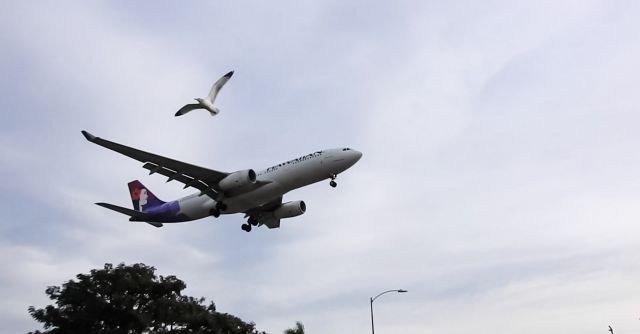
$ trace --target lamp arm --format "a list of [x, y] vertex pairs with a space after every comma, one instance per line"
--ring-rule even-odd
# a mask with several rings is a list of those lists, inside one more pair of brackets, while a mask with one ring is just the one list
[[396, 289], [391, 289], [393, 290], [388, 290], [381, 293], [372, 298], [371, 299], [371, 303], [373, 303], [373, 301], [374, 301], [379, 297], [384, 294], [391, 292], [396, 292], [400, 290]]

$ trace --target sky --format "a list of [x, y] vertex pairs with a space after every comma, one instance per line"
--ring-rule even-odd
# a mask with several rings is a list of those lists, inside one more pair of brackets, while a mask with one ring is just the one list
[[[282, 1], [276, 3], [259, 1], [93, 1], [12, 1], [0, 3], [0, 176], [0, 208], [3, 213], [0, 236], [0, 333], [25, 332], [41, 328], [27, 313], [28, 306], [44, 307], [49, 302], [43, 290], [108, 263], [143, 263], [155, 266], [159, 275], [175, 275], [187, 283], [186, 294], [214, 301], [219, 309], [256, 323], [259, 329], [278, 334], [301, 320], [309, 333], [366, 333], [370, 331], [369, 298], [388, 289], [408, 289], [409, 293], [384, 295], [374, 302], [377, 333], [606, 333], [608, 324], [621, 334], [640, 330], [640, 191], [639, 114], [640, 98], [640, 4], [636, 1]], [[180, 185], [145, 171], [138, 162], [87, 142], [79, 131], [217, 170], [261, 169], [320, 149], [348, 146], [363, 152], [363, 159], [338, 177], [337, 189], [324, 181], [286, 194], [285, 200], [305, 200], [307, 213], [282, 222], [281, 229], [256, 228], [249, 234], [241, 230], [242, 216], [234, 215], [154, 228], [92, 204], [99, 201], [129, 206], [126, 183], [138, 178], [164, 201], [191, 194]], [[212, 81], [232, 69], [235, 74], [218, 96], [219, 116], [197, 112], [174, 118], [177, 108], [207, 93]]]

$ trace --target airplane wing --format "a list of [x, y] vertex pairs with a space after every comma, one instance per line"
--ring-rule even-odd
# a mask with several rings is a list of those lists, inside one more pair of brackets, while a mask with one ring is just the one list
[[254, 208], [249, 210], [245, 213], [245, 217], [251, 217], [258, 221], [258, 225], [264, 225], [271, 229], [280, 227], [280, 219], [274, 218], [272, 211], [274, 210], [282, 204], [282, 196], [281, 196], [259, 207]]
[[169, 181], [174, 179], [185, 184], [185, 187], [193, 187], [201, 190], [201, 194], [206, 194], [215, 199], [215, 197], [220, 190], [217, 183], [229, 174], [229, 173], [214, 170], [201, 167], [140, 150], [113, 142], [94, 136], [83, 129], [82, 133], [88, 141], [104, 147], [139, 161], [145, 163], [144, 168], [150, 170], [150, 174], [157, 173], [167, 176]]

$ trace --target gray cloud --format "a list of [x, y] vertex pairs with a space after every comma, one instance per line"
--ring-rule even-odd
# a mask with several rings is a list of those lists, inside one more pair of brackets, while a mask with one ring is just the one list
[[[288, 2], [277, 5], [251, 2], [172, 4], [115, 2], [96, 4], [49, 2], [14, 3], [0, 12], [0, 60], [3, 115], [0, 137], [1, 199], [5, 220], [0, 229], [0, 263], [3, 267], [0, 321], [5, 332], [34, 330], [37, 326], [26, 314], [27, 305], [45, 305], [44, 289], [107, 262], [143, 262], [156, 266], [161, 274], [176, 274], [188, 283], [187, 293], [213, 299], [221, 309], [257, 323], [259, 328], [278, 333], [299, 319], [313, 332], [355, 332], [369, 329], [368, 297], [388, 288], [409, 288], [409, 294], [386, 296], [376, 302], [376, 323], [387, 332], [420, 333], [438, 331], [461, 333], [499, 328], [503, 332], [536, 333], [549, 330], [580, 334], [614, 323], [619, 331], [637, 329], [636, 305], [638, 212], [637, 208], [637, 95], [640, 46], [636, 39], [638, 6], [632, 2], [579, 1], [522, 3], [410, 2]], [[264, 167], [323, 147], [352, 146], [365, 153], [358, 165], [339, 177], [340, 186], [334, 190], [323, 183], [293, 192], [286, 197], [308, 202], [308, 214], [286, 222], [279, 231], [260, 230], [247, 234], [239, 230], [240, 217], [225, 217], [152, 229], [92, 205], [98, 200], [128, 205], [125, 183], [137, 177], [164, 199], [187, 194], [177, 185], [149, 175], [132, 161], [85, 142], [80, 129], [141, 148], [221, 170]], [[237, 73], [219, 97], [222, 114], [213, 119], [203, 114], [174, 120], [175, 108], [207, 91], [211, 81], [232, 68]]]

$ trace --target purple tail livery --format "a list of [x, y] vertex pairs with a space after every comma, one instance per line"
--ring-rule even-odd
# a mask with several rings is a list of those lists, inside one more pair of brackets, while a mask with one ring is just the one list
[[128, 186], [134, 209], [137, 211], [145, 212], [151, 209], [166, 203], [157, 197], [146, 187], [139, 181], [135, 180], [136, 181], [129, 182]]

